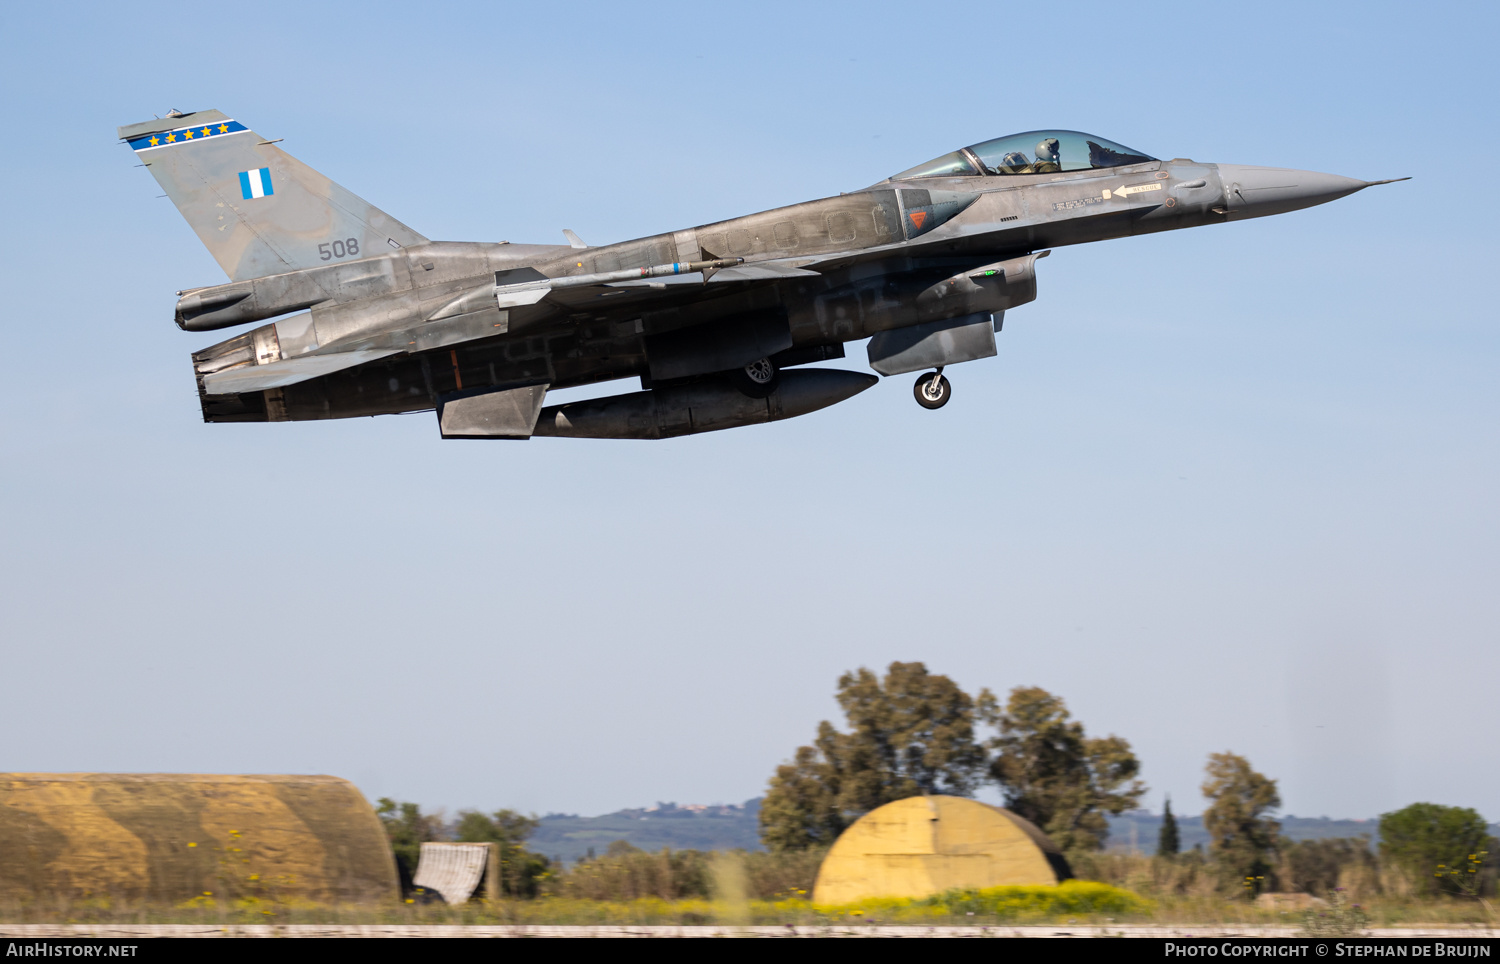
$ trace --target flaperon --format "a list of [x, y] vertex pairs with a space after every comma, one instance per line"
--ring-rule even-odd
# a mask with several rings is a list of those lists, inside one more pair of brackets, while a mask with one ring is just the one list
[[[278, 318], [192, 355], [205, 421], [277, 421], [350, 417], [435, 409], [444, 438], [664, 438], [803, 415], [851, 397], [879, 381], [871, 375], [839, 369], [794, 367], [843, 356], [843, 343], [868, 338], [869, 366], [882, 376], [921, 371], [914, 388], [919, 404], [938, 409], [951, 397], [945, 367], [993, 355], [1005, 311], [1036, 298], [1035, 261], [1054, 247], [1287, 212], [1333, 200], [1379, 183], [1314, 172], [1154, 158], [1097, 136], [1070, 131], [1034, 131], [977, 143], [853, 192], [666, 234], [592, 248], [566, 230], [567, 245], [432, 241], [309, 168], [242, 124], [213, 110], [171, 115], [119, 129], [229, 276], [230, 283], [182, 291], [175, 318], [185, 331], [205, 331]], [[638, 376], [644, 391], [543, 408], [547, 390]]]

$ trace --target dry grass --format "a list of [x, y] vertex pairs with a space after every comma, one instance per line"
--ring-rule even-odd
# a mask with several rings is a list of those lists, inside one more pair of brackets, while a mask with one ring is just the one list
[[[1302, 912], [1262, 907], [1249, 900], [1242, 881], [1231, 876], [1194, 853], [1165, 858], [1137, 854], [1101, 853], [1074, 858], [1074, 870], [1081, 876], [1130, 890], [1155, 902], [1152, 920], [1163, 923], [1194, 924], [1297, 925], [1302, 921]], [[1342, 865], [1322, 868], [1322, 880], [1312, 884], [1298, 878], [1299, 870], [1284, 856], [1271, 875], [1269, 889], [1305, 892], [1329, 898], [1335, 890], [1367, 915], [1372, 926], [1392, 926], [1418, 923], [1499, 925], [1482, 902], [1454, 897], [1417, 896], [1411, 881], [1401, 873], [1362, 856], [1344, 861]]]
[[[951, 894], [927, 900], [879, 900], [841, 907], [815, 906], [809, 900], [822, 852], [779, 855], [759, 853], [646, 852], [622, 849], [541, 880], [542, 897], [530, 900], [475, 901], [455, 908], [441, 903], [330, 905], [275, 898], [200, 898], [174, 905], [92, 898], [39, 898], [0, 905], [0, 921], [9, 923], [150, 924], [704, 924], [950, 923], [959, 924], [1046, 923], [1154, 923], [1187, 926], [1302, 926], [1303, 912], [1256, 906], [1237, 882], [1194, 853], [1168, 859], [1129, 854], [1094, 854], [1075, 859], [1075, 873], [1093, 883], [1071, 882], [1058, 888], [1014, 888]], [[1345, 888], [1339, 898], [1357, 904], [1371, 926], [1436, 925], [1499, 925], [1482, 902], [1454, 897], [1417, 897], [1408, 882], [1361, 858], [1324, 873], [1328, 889]], [[1086, 892], [1108, 898], [1078, 900]], [[1277, 874], [1290, 875], [1296, 868], [1279, 868]]]
[[584, 861], [542, 882], [544, 896], [592, 900], [627, 901], [648, 898], [671, 900], [717, 897], [714, 866], [726, 856], [736, 861], [743, 870], [743, 889], [747, 897], [764, 900], [809, 896], [826, 850], [815, 850], [782, 854], [737, 851], [720, 854], [693, 850], [648, 852], [631, 849]]
[[[973, 903], [881, 900], [840, 907], [821, 907], [799, 897], [778, 900], [706, 898], [607, 900], [561, 897], [471, 903], [454, 907], [443, 904], [327, 905], [289, 902], [272, 906], [246, 901], [168, 905], [90, 900], [71, 901], [36, 901], [0, 906], [0, 921], [11, 923], [145, 924], [171, 923], [211, 925], [257, 923], [300, 924], [820, 924], [837, 922], [960, 924], [1034, 923], [1154, 923], [1178, 925], [1301, 926], [1302, 913], [1261, 908], [1241, 898], [1176, 896], [1140, 900], [1138, 904], [1095, 911], [1052, 906], [966, 910]], [[1486, 916], [1479, 904], [1452, 899], [1407, 899], [1380, 897], [1361, 906], [1371, 926], [1448, 925], [1486, 926]]]
[[[163, 923], [200, 924], [692, 924], [711, 923], [797, 925], [848, 922], [954, 924], [1050, 923], [1106, 924], [1119, 923], [1155, 923], [1188, 926], [1301, 926], [1301, 913], [1262, 909], [1244, 901], [1183, 898], [1151, 901], [1149, 911], [1096, 913], [1076, 912], [1016, 914], [956, 913], [945, 907], [880, 900], [841, 908], [818, 907], [803, 899], [730, 901], [693, 898], [671, 901], [651, 897], [628, 901], [602, 901], [553, 897], [460, 905], [284, 905], [269, 913], [257, 906], [219, 905], [190, 907], [115, 903], [100, 901], [45, 905], [37, 902], [0, 907], [0, 921], [7, 923], [146, 924]], [[1398, 901], [1384, 898], [1363, 906], [1372, 927], [1425, 925], [1486, 926], [1485, 915], [1475, 904], [1450, 900]]]

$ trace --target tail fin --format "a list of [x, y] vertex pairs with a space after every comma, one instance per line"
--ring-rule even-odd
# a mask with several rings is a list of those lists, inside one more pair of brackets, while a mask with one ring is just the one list
[[369, 257], [428, 240], [426, 238], [287, 154], [241, 124], [213, 109], [120, 127], [118, 136], [129, 143], [230, 278], [237, 281], [313, 267], [339, 260]]

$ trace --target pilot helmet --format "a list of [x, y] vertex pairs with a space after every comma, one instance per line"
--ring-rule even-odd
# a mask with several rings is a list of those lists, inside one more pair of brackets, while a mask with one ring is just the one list
[[999, 166], [1003, 170], [1016, 170], [1026, 167], [1030, 162], [1024, 153], [1013, 151], [1004, 155]]
[[1036, 156], [1038, 161], [1058, 163], [1060, 159], [1059, 155], [1060, 145], [1058, 138], [1045, 138], [1036, 145]]

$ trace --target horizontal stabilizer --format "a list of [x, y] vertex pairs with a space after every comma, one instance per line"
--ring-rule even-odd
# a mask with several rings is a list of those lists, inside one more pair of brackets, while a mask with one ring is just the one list
[[284, 387], [400, 353], [401, 349], [368, 349], [317, 355], [307, 355], [263, 365], [240, 367], [205, 375], [203, 380], [206, 393], [212, 395], [240, 394]]

